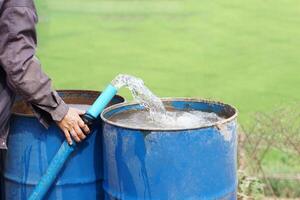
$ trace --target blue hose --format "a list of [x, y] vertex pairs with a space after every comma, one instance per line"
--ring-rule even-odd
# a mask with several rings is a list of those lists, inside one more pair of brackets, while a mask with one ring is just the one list
[[[42, 200], [57, 177], [58, 174], [64, 165], [64, 164], [68, 158], [76, 148], [77, 146], [75, 142], [70, 146], [65, 140], [52, 160], [46, 171], [32, 193], [28, 200]], [[117, 89], [113, 85], [109, 84], [106, 88], [96, 100], [83, 117], [84, 121], [89, 124], [99, 116], [99, 115], [117, 93]]]
[[97, 118], [104, 109], [106, 107], [117, 92], [117, 90], [113, 85], [109, 84], [106, 88], [96, 100], [90, 108], [88, 109], [87, 114], [87, 115], [91, 116], [95, 119]]

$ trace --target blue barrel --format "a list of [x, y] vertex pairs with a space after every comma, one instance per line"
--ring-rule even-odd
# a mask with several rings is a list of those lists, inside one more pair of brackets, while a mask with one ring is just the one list
[[[57, 126], [53, 123], [48, 130], [44, 128], [32, 114], [26, 105], [21, 101], [17, 101], [13, 109], [14, 113], [11, 120], [11, 128], [8, 140], [8, 150], [4, 157], [4, 172], [5, 200], [26, 200], [46, 170], [50, 162], [65, 139], [63, 134]], [[103, 199], [102, 178], [103, 178], [102, 153], [102, 124], [100, 118], [93, 124], [91, 134], [84, 142], [80, 143], [80, 147], [72, 155], [65, 165], [56, 181], [46, 196], [45, 200], [99, 200]], [[66, 103], [71, 104], [80, 104], [91, 105], [100, 93], [92, 91], [58, 91]], [[119, 96], [115, 96], [111, 103], [112, 104], [123, 102], [123, 98]]]
[[193, 99], [176, 98], [178, 99], [165, 99], [164, 102], [169, 108], [180, 110], [196, 110], [216, 113], [225, 119], [209, 126], [190, 129], [144, 129], [139, 123], [134, 127], [121, 125], [110, 120], [111, 117], [127, 111], [132, 111], [144, 109], [140, 105], [124, 103], [106, 109], [101, 116], [104, 122], [103, 133], [103, 144], [104, 180], [103, 184], [106, 200], [212, 200], [216, 199], [229, 200], [237, 200], [237, 140], [236, 121], [237, 113], [236, 109], [229, 105], [216, 102]]
[[4, 190], [3, 192], [4, 188], [3, 175], [3, 170], [2, 172], [3, 168], [2, 155], [4, 151], [5, 150], [1, 150], [0, 148], [0, 200], [3, 200], [4, 198]]

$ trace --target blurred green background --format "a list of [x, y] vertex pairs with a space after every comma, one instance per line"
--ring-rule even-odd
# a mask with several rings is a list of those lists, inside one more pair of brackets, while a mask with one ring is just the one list
[[[85, 89], [102, 90], [118, 73], [126, 73], [141, 77], [154, 93], [161, 97], [199, 97], [220, 100], [235, 105], [240, 111], [240, 122], [245, 124], [251, 121], [251, 117], [255, 111], [269, 111], [280, 105], [285, 105], [300, 100], [299, 88], [300, 84], [300, 2], [296, 0], [253, 0], [249, 1], [233, 0], [214, 1], [208, 0], [116, 0], [112, 1], [88, 0], [83, 1], [75, 0], [38, 0], [39, 23], [38, 30], [39, 46], [38, 53], [44, 69], [54, 81], [55, 89]], [[130, 97], [128, 91], [122, 89], [121, 94]]]

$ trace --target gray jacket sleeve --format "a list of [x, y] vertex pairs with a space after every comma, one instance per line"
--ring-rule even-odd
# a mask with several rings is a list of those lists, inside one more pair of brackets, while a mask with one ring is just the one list
[[52, 119], [52, 120], [59, 121], [65, 116], [68, 110], [68, 106], [63, 101], [54, 90], [51, 89], [51, 81], [47, 75], [41, 70], [41, 66], [38, 59], [35, 56], [36, 42], [36, 33], [35, 26], [37, 22], [37, 17], [35, 8], [32, 0], [8, 0], [3, 3], [0, 15], [0, 64], [6, 72], [8, 86], [14, 91], [25, 99], [31, 106], [37, 116], [44, 125], [47, 125], [49, 121], [49, 113]]

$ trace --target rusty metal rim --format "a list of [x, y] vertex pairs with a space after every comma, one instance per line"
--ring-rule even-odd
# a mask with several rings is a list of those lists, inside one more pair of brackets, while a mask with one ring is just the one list
[[114, 105], [111, 106], [105, 109], [104, 110], [101, 114], [101, 118], [104, 122], [114, 126], [120, 127], [128, 129], [146, 131], [162, 131], [166, 132], [179, 131], [183, 131], [201, 129], [209, 128], [214, 127], [218, 129], [220, 125], [230, 122], [236, 119], [238, 115], [238, 110], [233, 106], [217, 101], [210, 100], [199, 98], [195, 98], [175, 97], [167, 97], [165, 98], [161, 98], [163, 102], [177, 101], [198, 102], [213, 104], [223, 106], [227, 106], [232, 109], [233, 109], [234, 113], [233, 115], [227, 118], [217, 122], [210, 124], [206, 126], [198, 126], [190, 128], [170, 128], [166, 129], [162, 128], [153, 128], [149, 129], [140, 127], [128, 126], [114, 122], [106, 118], [104, 115], [109, 112], [115, 109], [125, 106], [138, 105], [138, 103], [134, 102], [126, 102]]
[[[57, 93], [72, 94], [70, 93], [79, 94], [83, 93], [88, 94], [95, 95], [95, 97], [98, 97], [100, 95], [101, 91], [89, 90], [76, 90], [68, 89], [66, 90], [56, 90]], [[26, 117], [35, 117], [35, 115], [33, 113], [29, 114], [27, 114], [16, 112], [12, 112], [12, 115]], [[126, 102], [125, 98], [119, 95], [114, 95], [121, 99], [125, 102]]]

